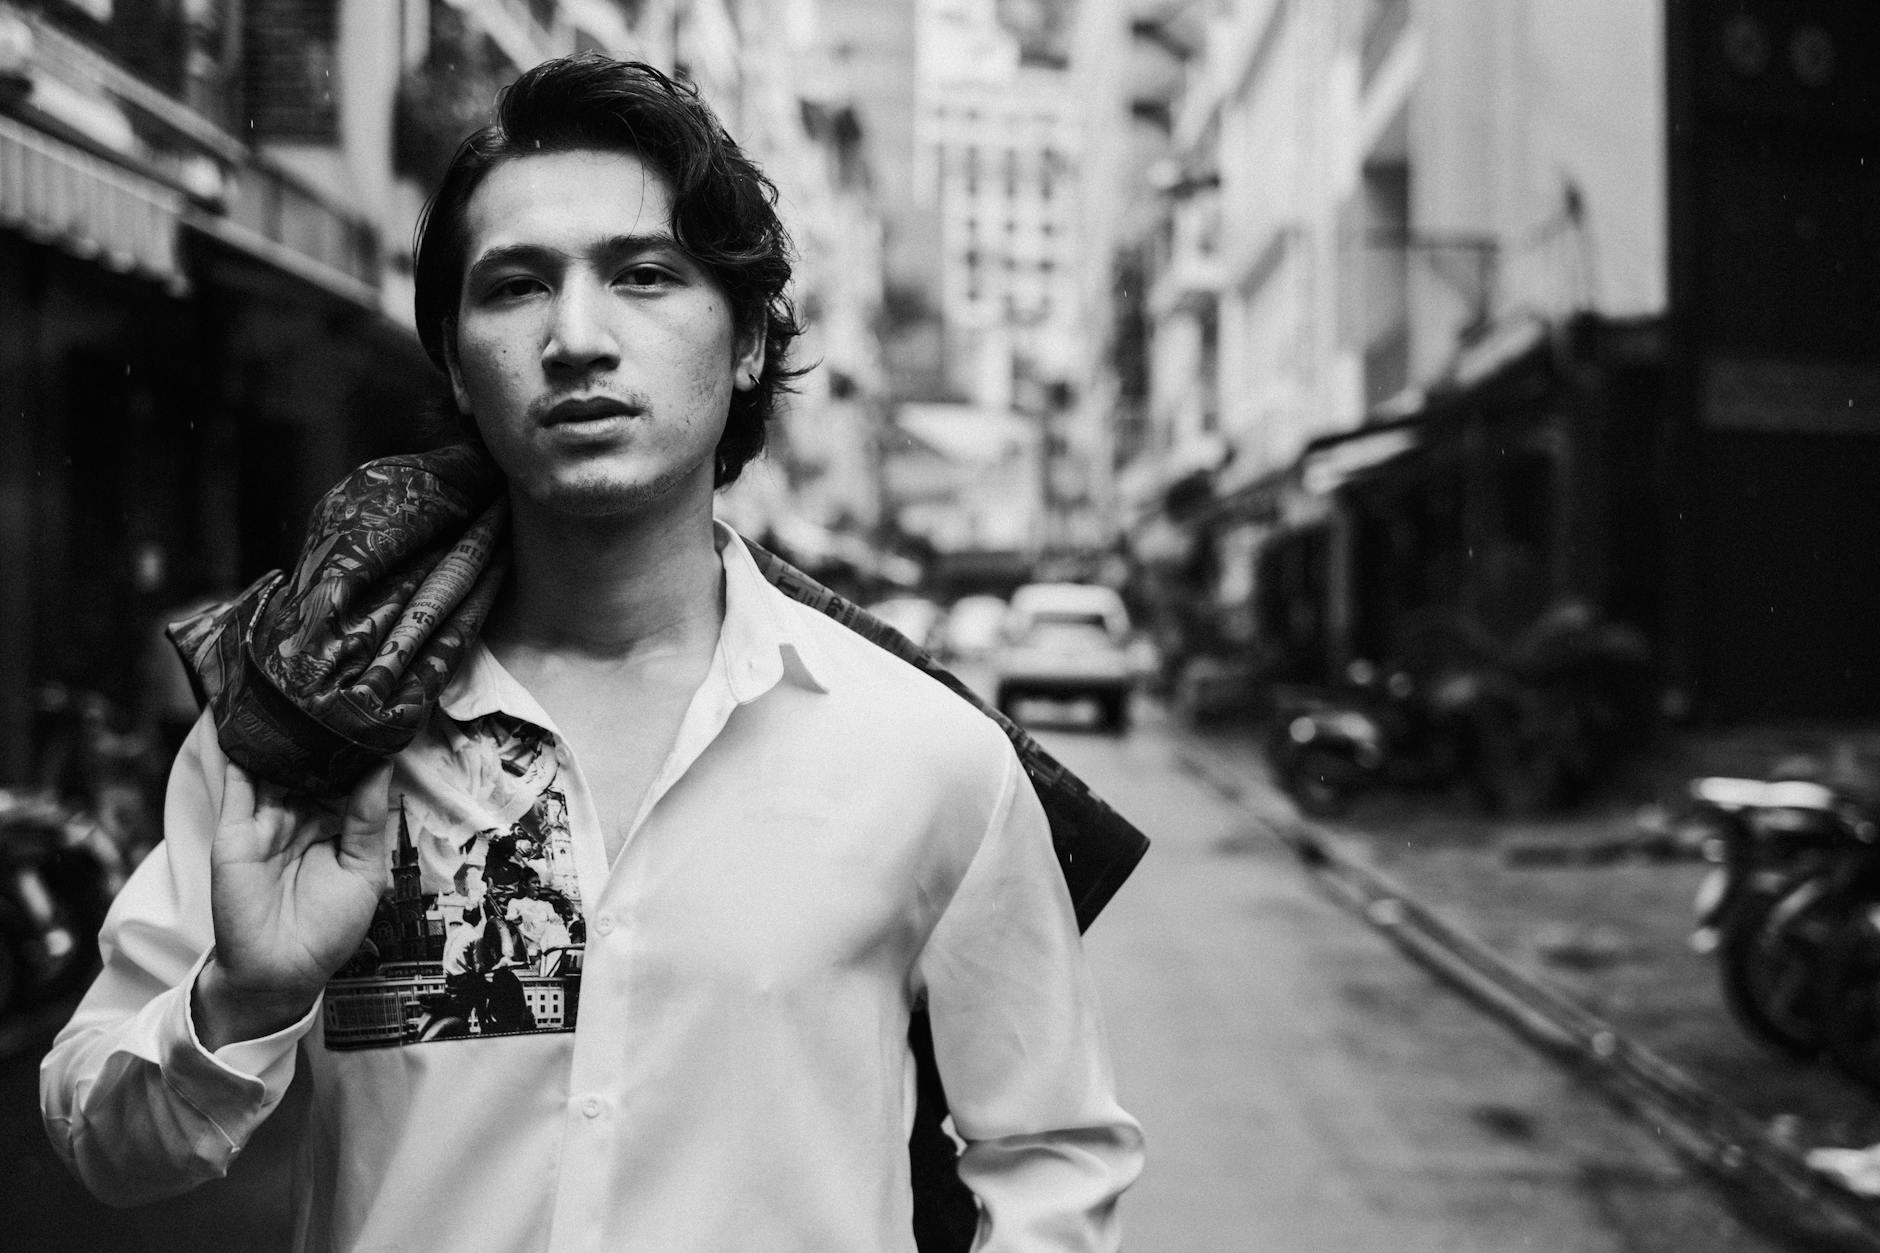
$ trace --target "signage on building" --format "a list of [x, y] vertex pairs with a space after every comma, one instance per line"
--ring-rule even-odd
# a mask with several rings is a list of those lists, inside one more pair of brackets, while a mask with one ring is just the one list
[[1701, 421], [1716, 428], [1746, 431], [1785, 431], [1824, 434], [1880, 434], [1880, 363], [1716, 355], [1702, 363], [1699, 405]]

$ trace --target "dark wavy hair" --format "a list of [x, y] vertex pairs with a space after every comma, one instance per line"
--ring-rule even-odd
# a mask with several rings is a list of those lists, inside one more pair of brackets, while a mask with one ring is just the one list
[[726, 291], [738, 331], [764, 334], [765, 363], [755, 388], [734, 393], [724, 434], [716, 450], [714, 486], [729, 485], [764, 448], [777, 397], [804, 371], [789, 367], [788, 349], [802, 329], [786, 289], [792, 273], [793, 245], [776, 212], [777, 189], [755, 163], [745, 155], [692, 85], [675, 81], [650, 65], [586, 53], [547, 61], [526, 72], [498, 94], [494, 122], [464, 139], [418, 223], [414, 245], [415, 315], [421, 343], [433, 362], [445, 369], [445, 346], [455, 334], [463, 272], [468, 262], [465, 217], [469, 201], [491, 169], [510, 159], [545, 152], [600, 150], [633, 153], [663, 177], [671, 192], [673, 236]]

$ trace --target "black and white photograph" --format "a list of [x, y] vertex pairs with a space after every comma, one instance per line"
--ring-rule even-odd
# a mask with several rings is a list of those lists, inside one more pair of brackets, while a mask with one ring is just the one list
[[0, 1163], [0, 1247], [13, 1253], [1880, 1253], [1880, 7], [1871, 0], [0, 0]]

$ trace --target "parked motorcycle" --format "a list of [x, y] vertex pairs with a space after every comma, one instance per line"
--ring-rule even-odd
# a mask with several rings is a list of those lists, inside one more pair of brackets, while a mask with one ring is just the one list
[[1870, 846], [1866, 856], [1847, 866], [1834, 892], [1835, 922], [1823, 947], [1816, 991], [1823, 1030], [1823, 1047], [1831, 1062], [1846, 1075], [1880, 1091], [1880, 858]]
[[1277, 693], [1266, 752], [1278, 781], [1306, 813], [1327, 817], [1344, 812], [1359, 793], [1381, 789], [1462, 789], [1486, 812], [1524, 811], [1541, 805], [1531, 746], [1539, 713], [1530, 696], [1491, 668], [1454, 668], [1423, 677], [1402, 668], [1385, 673], [1361, 661], [1349, 668], [1349, 686], [1333, 691], [1288, 690]]
[[52, 799], [95, 820], [134, 865], [160, 840], [163, 797], [175, 748], [157, 743], [155, 735], [130, 727], [128, 715], [103, 694], [54, 682], [35, 690], [36, 786]]
[[1843, 1028], [1844, 1002], [1859, 993], [1858, 976], [1868, 955], [1848, 934], [1880, 898], [1880, 854], [1872, 812], [1847, 794], [1813, 780], [1762, 780], [1712, 777], [1691, 781], [1692, 819], [1703, 825], [1702, 848], [1714, 867], [1699, 887], [1692, 947], [1716, 954], [1725, 1005], [1750, 1034], [1783, 1053], [1800, 1058], [1844, 1052], [1853, 1058], [1870, 1052], [1880, 1018], [1859, 1033]]
[[1641, 633], [1627, 625], [1600, 620], [1585, 605], [1569, 600], [1541, 617], [1513, 642], [1508, 663], [1513, 674], [1535, 695], [1546, 714], [1549, 801], [1560, 806], [1584, 800], [1619, 759], [1648, 740], [1656, 723], [1656, 695], [1652, 685], [1649, 647]]
[[1557, 605], [1508, 642], [1495, 637], [1472, 618], [1451, 608], [1431, 607], [1408, 615], [1396, 632], [1388, 668], [1354, 662], [1348, 685], [1335, 691], [1280, 692], [1267, 749], [1277, 777], [1308, 813], [1342, 813], [1355, 794], [1373, 788], [1460, 788], [1490, 813], [1532, 813], [1558, 808], [1585, 797], [1616, 759], [1643, 738], [1652, 723], [1649, 651], [1636, 630], [1600, 618], [1587, 606], [1571, 599]]
[[95, 970], [98, 932], [110, 903], [128, 876], [128, 865], [114, 840], [97, 824], [41, 794], [0, 790], [0, 1021], [16, 1010], [47, 1002], [81, 986]]

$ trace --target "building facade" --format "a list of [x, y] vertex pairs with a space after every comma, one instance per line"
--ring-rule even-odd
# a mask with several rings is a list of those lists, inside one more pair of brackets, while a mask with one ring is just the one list
[[[1570, 598], [1603, 602], [1613, 579], [1569, 557], [1590, 535], [1610, 530], [1608, 481], [1588, 468], [1624, 450], [1589, 451], [1594, 410], [1650, 402], [1630, 372], [1647, 321], [1666, 311], [1665, 92], [1663, 18], [1658, 6], [1615, 0], [1566, 7], [1523, 0], [1251, 0], [1198, 5], [1202, 35], [1173, 108], [1173, 160], [1162, 180], [1168, 205], [1150, 262], [1147, 420], [1120, 481], [1169, 594], [1206, 604], [1186, 646], [1247, 656], [1314, 678], [1395, 648], [1407, 614], [1424, 606], [1475, 619], [1505, 637]], [[1547, 428], [1471, 428], [1452, 399], [1513, 372], [1559, 390], [1543, 409], [1581, 415]], [[1433, 432], [1467, 429], [1477, 454], [1430, 453]], [[1578, 389], [1587, 369], [1625, 374]], [[1651, 416], [1636, 423], [1643, 449]]]
[[1082, 247], [1080, 189], [1083, 141], [1082, 106], [1067, 71], [1004, 26], [992, 0], [928, 0], [921, 13], [916, 131], [916, 193], [937, 212], [937, 296], [947, 394], [977, 409], [1019, 413], [1034, 425], [1040, 451], [1036, 489], [1038, 527], [1028, 547], [1040, 552], [1085, 542], [1093, 497], [1086, 442], [1075, 424]]

